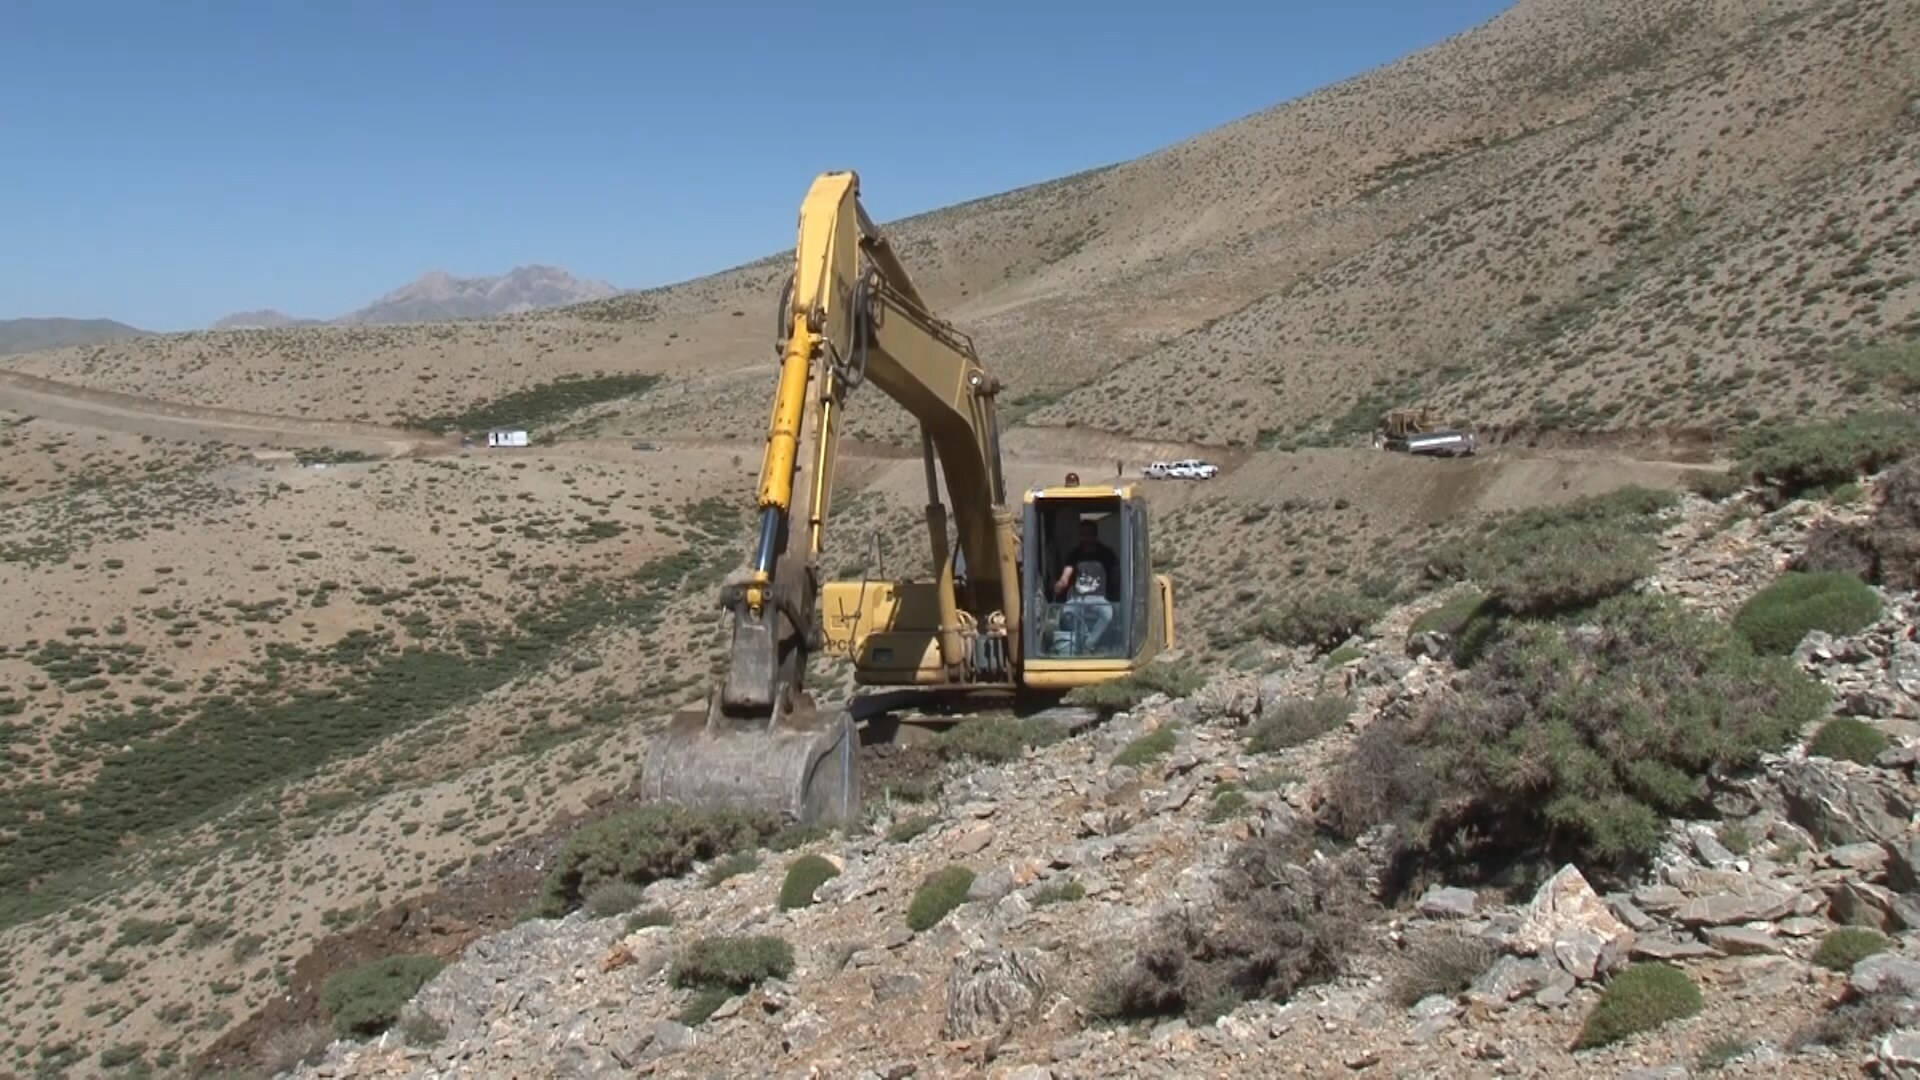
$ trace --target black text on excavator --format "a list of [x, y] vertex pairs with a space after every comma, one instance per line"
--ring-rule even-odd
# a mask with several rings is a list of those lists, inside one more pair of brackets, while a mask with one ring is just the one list
[[[647, 800], [737, 806], [780, 813], [801, 823], [851, 821], [860, 811], [857, 726], [849, 709], [817, 710], [804, 687], [810, 653], [823, 650], [849, 658], [860, 685], [1051, 693], [1127, 675], [1173, 644], [1172, 584], [1150, 565], [1147, 503], [1133, 484], [1031, 487], [1017, 512], [1007, 501], [995, 404], [1000, 383], [982, 367], [968, 338], [930, 312], [899, 260], [860, 204], [858, 175], [842, 170], [817, 176], [801, 205], [793, 273], [780, 304], [776, 343], [780, 364], [758, 491], [758, 530], [747, 561], [722, 588], [732, 634], [727, 674], [702, 711], [681, 715], [649, 750], [641, 791]], [[916, 580], [819, 580], [843, 412], [852, 392], [869, 383], [908, 411], [921, 425], [932, 574]], [[948, 501], [958, 551], [949, 543]]]

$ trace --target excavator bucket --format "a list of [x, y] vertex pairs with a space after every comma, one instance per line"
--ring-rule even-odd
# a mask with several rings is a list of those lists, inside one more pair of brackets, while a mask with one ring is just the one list
[[776, 814], [801, 825], [849, 823], [859, 816], [861, 799], [857, 762], [858, 728], [851, 714], [843, 709], [816, 711], [807, 695], [801, 694], [771, 722], [727, 717], [716, 694], [705, 709], [679, 713], [652, 745], [642, 772], [642, 800], [696, 806], [724, 806]]

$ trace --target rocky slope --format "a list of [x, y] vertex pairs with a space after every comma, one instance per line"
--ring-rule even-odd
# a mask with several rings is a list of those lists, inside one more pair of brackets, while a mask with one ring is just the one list
[[[1568, 863], [1522, 879], [1430, 883], [1396, 898], [1385, 895], [1376, 835], [1346, 849], [1313, 832], [1339, 764], [1369, 727], [1465, 684], [1432, 630], [1409, 631], [1432, 599], [1403, 606], [1333, 657], [1280, 650], [1263, 673], [1223, 674], [1187, 697], [1151, 696], [1102, 724], [989, 765], [953, 765], [930, 804], [885, 798], [865, 826], [712, 875], [709, 868], [652, 883], [621, 905], [649, 915], [534, 919], [476, 942], [415, 995], [400, 1026], [369, 1042], [337, 1042], [294, 1076], [734, 1075], [744, 1068], [782, 1077], [1332, 1075], [1677, 1077], [1710, 1070], [1749, 1076], [1920, 1075], [1920, 845], [1911, 820], [1920, 807], [1920, 651], [1913, 594], [1882, 589], [1880, 617], [1849, 635], [1807, 634], [1791, 663], [1830, 689], [1830, 712], [1869, 724], [1887, 743], [1863, 764], [1810, 752], [1805, 739], [1715, 782], [1707, 818], [1667, 820], [1653, 865], [1631, 879], [1590, 878]], [[1100, 1021], [1117, 967], [1154, 927], [1231, 910], [1251, 864], [1284, 896], [1322, 901], [1320, 909], [1289, 908], [1306, 938], [1268, 941], [1266, 965], [1300, 965], [1291, 992], [1122, 1024]], [[1729, 506], [1691, 497], [1664, 525], [1658, 569], [1639, 588], [1721, 618], [1806, 552], [1809, 536], [1866, 516], [1860, 505]], [[698, 939], [742, 935], [790, 942], [792, 963], [684, 1024], [690, 992], [674, 982]], [[1574, 1049], [1610, 987], [1675, 967], [1699, 997], [1674, 1019], [1594, 1048]], [[1347, 718], [1312, 738], [1265, 740], [1257, 733], [1301, 700], [1348, 697]], [[970, 868], [962, 903], [915, 933], [916, 889], [950, 864]], [[834, 867], [806, 907], [779, 903], [787, 868], [816, 855]], [[1346, 962], [1317, 967], [1300, 957], [1333, 945]]]

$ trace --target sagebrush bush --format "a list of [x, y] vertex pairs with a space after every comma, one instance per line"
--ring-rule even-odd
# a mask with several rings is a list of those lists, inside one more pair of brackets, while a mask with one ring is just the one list
[[1303, 744], [1338, 728], [1352, 712], [1353, 702], [1348, 696], [1326, 695], [1304, 700], [1289, 700], [1268, 711], [1248, 730], [1248, 749], [1255, 753], [1271, 753]]
[[1870, 765], [1891, 745], [1888, 737], [1876, 727], [1855, 717], [1835, 717], [1822, 724], [1808, 744], [1808, 755], [1852, 762], [1863, 765]]
[[822, 884], [839, 874], [840, 870], [833, 862], [821, 855], [807, 854], [796, 859], [789, 867], [783, 883], [778, 902], [781, 910], [792, 910], [809, 906], [813, 903], [815, 893]]
[[1815, 630], [1842, 636], [1858, 633], [1879, 618], [1882, 606], [1879, 594], [1856, 575], [1834, 572], [1813, 573], [1790, 570], [1748, 599], [1734, 614], [1733, 627], [1761, 654], [1790, 655], [1808, 633]]
[[1537, 507], [1506, 514], [1485, 524], [1477, 535], [1437, 551], [1430, 561], [1429, 574], [1444, 579], [1468, 579], [1478, 584], [1485, 601], [1457, 613], [1460, 635], [1475, 635], [1474, 650], [1483, 649], [1498, 632], [1489, 622], [1500, 617], [1552, 615], [1582, 609], [1630, 589], [1653, 570], [1659, 547], [1652, 535], [1664, 525], [1663, 513], [1679, 502], [1675, 492], [1630, 486], [1606, 494], [1579, 498], [1557, 506]]
[[960, 721], [942, 731], [931, 742], [938, 757], [947, 761], [968, 759], [988, 764], [1017, 760], [1029, 748], [1051, 745], [1065, 737], [1066, 729], [1057, 722], [1047, 719], [1024, 720], [1000, 715]]
[[1297, 597], [1278, 608], [1263, 611], [1250, 622], [1249, 629], [1254, 635], [1279, 644], [1330, 650], [1365, 631], [1385, 613], [1383, 601], [1359, 593], [1336, 590]]
[[430, 955], [398, 955], [384, 958], [336, 973], [322, 983], [319, 998], [338, 1034], [348, 1037], [367, 1037], [380, 1034], [398, 1020], [402, 1009], [418, 990], [444, 967], [445, 961]]
[[1457, 636], [1469, 620], [1487, 599], [1483, 592], [1469, 589], [1422, 613], [1409, 627], [1409, 635], [1435, 633]]
[[974, 870], [960, 865], [951, 865], [927, 877], [916, 891], [909, 904], [906, 916], [908, 927], [918, 933], [933, 927], [964, 902], [975, 878]]
[[1138, 944], [1135, 954], [1105, 975], [1085, 1003], [1092, 1015], [1113, 1021], [1183, 1015], [1194, 1024], [1209, 1023], [1247, 1000], [1285, 1000], [1301, 989], [1339, 976], [1360, 943], [1365, 917], [1375, 908], [1364, 886], [1364, 868], [1353, 853], [1315, 859], [1305, 840], [1294, 833], [1257, 838], [1235, 849], [1217, 879], [1220, 902], [1207, 909], [1181, 909], [1159, 918]]
[[1883, 934], [1870, 928], [1849, 926], [1836, 929], [1825, 936], [1812, 957], [1814, 963], [1835, 971], [1849, 971], [1861, 960], [1891, 947], [1892, 941]]
[[547, 877], [542, 896], [542, 913], [559, 917], [579, 906], [588, 892], [605, 883], [623, 881], [642, 886], [656, 880], [679, 876], [701, 861], [752, 849], [778, 829], [780, 821], [772, 815], [725, 808], [696, 810], [664, 803], [615, 814], [577, 830], [563, 845]]
[[685, 989], [713, 989], [742, 994], [767, 978], [786, 978], [795, 967], [792, 946], [783, 938], [767, 935], [700, 937], [683, 949], [670, 966], [669, 981], [672, 986]]
[[1640, 865], [1657, 850], [1666, 818], [1708, 813], [1707, 774], [1750, 767], [1762, 752], [1779, 751], [1827, 708], [1827, 691], [1784, 658], [1758, 657], [1735, 634], [1668, 597], [1633, 594], [1608, 600], [1591, 612], [1592, 626], [1519, 623], [1453, 688], [1429, 696], [1407, 712], [1385, 714], [1362, 732], [1352, 752], [1336, 768], [1322, 812], [1324, 825], [1350, 840], [1378, 825], [1394, 824], [1397, 868], [1404, 872], [1426, 863], [1463, 864], [1486, 856], [1573, 860], [1590, 873]]
[[1600, 1001], [1588, 1016], [1575, 1045], [1575, 1049], [1587, 1049], [1606, 1045], [1640, 1032], [1649, 1031], [1673, 1021], [1697, 1015], [1703, 1007], [1703, 997], [1699, 989], [1680, 968], [1665, 963], [1641, 962], [1629, 965], [1609, 981]]
[[1399, 959], [1388, 986], [1390, 999], [1403, 1007], [1409, 1007], [1430, 996], [1453, 997], [1466, 991], [1500, 956], [1500, 948], [1478, 935], [1462, 932], [1442, 932], [1416, 942]]
[[1762, 428], [1746, 434], [1735, 450], [1747, 478], [1770, 491], [1778, 503], [1818, 489], [1829, 488], [1852, 481], [1906, 458], [1920, 445], [1920, 416], [1904, 412], [1880, 411], [1797, 425]]
[[633, 909], [644, 899], [645, 887], [626, 881], [609, 881], [596, 886], [586, 893], [583, 906], [597, 919], [625, 913]]
[[1112, 764], [1122, 766], [1139, 767], [1165, 756], [1177, 746], [1177, 736], [1172, 728], [1163, 726], [1133, 739], [1115, 755]]
[[1177, 699], [1193, 695], [1205, 685], [1205, 676], [1188, 663], [1162, 660], [1151, 663], [1126, 676], [1072, 689], [1062, 699], [1064, 703], [1095, 708], [1107, 713], [1131, 710], [1153, 695], [1160, 694]]

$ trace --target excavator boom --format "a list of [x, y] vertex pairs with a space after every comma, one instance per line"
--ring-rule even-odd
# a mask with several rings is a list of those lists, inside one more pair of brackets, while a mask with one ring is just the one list
[[[849, 395], [869, 382], [920, 421], [928, 495], [926, 513], [937, 601], [940, 680], [955, 685], [1011, 685], [1017, 666], [1021, 599], [1014, 515], [1007, 505], [993, 402], [1000, 385], [982, 368], [967, 337], [933, 316], [891, 247], [860, 204], [858, 175], [842, 170], [817, 176], [801, 205], [793, 271], [778, 311], [776, 350], [779, 366], [757, 493], [758, 526], [748, 559], [723, 585], [720, 605], [730, 613], [731, 643], [726, 676], [702, 718], [681, 718], [671, 738], [650, 756], [645, 783], [652, 797], [768, 806], [810, 820], [851, 816], [859, 805], [852, 718], [816, 713], [803, 688], [809, 655], [819, 646], [820, 571], [843, 413]], [[936, 478], [944, 474], [966, 580], [958, 580], [949, 550], [948, 517]]]

